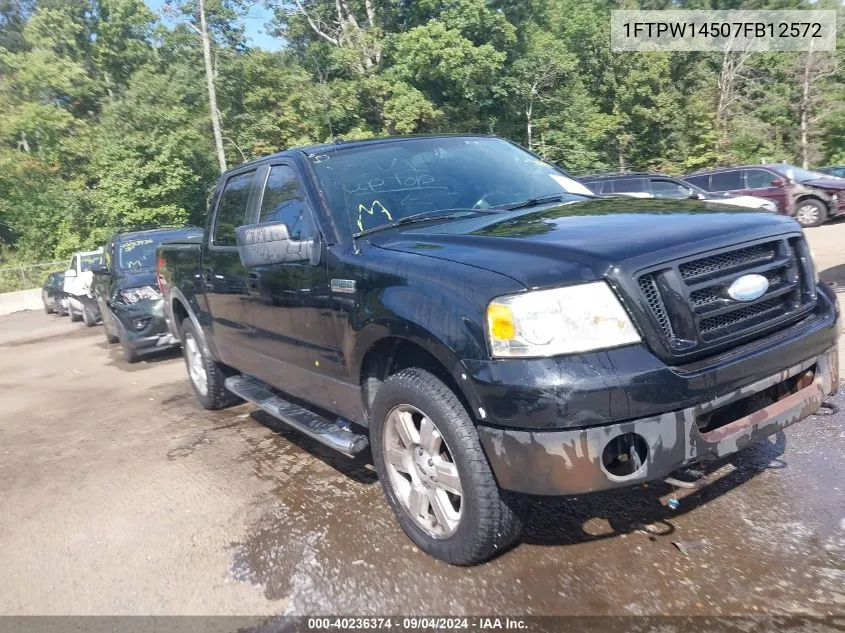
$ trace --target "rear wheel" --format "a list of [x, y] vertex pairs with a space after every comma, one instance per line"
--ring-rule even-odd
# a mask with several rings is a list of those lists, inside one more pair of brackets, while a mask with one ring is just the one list
[[46, 301], [43, 301], [44, 309], [46, 314], [50, 314], [53, 313], [54, 310], [48, 305]]
[[802, 200], [797, 203], [795, 214], [795, 218], [802, 227], [815, 227], [821, 225], [827, 218], [827, 211], [826, 207], [822, 201], [810, 198]]
[[482, 449], [474, 423], [458, 398], [441, 380], [425, 370], [410, 367], [389, 377], [379, 389], [373, 403], [373, 421], [370, 431], [373, 461], [388, 502], [402, 528], [415, 544], [430, 555], [451, 564], [471, 565], [483, 562], [515, 543], [521, 533], [524, 508], [519, 499], [499, 488]]
[[198, 399], [203, 407], [211, 410], [224, 408], [238, 403], [240, 399], [225, 388], [224, 383], [225, 379], [234, 373], [228, 367], [214, 360], [190, 318], [186, 318], [181, 325], [180, 329], [183, 353], [191, 385]]

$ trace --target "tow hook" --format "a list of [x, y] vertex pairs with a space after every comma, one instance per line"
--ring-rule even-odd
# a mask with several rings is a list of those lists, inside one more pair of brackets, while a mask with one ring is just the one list
[[680, 506], [680, 501], [675, 494], [674, 489], [681, 488], [692, 490], [700, 489], [708, 483], [704, 473], [696, 469], [689, 468], [677, 471], [678, 477], [665, 477], [664, 482], [673, 487], [673, 492], [667, 501], [667, 505], [672, 511], [677, 510]]

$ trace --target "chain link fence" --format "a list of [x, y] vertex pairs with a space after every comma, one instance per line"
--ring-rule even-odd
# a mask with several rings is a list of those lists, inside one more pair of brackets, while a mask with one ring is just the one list
[[0, 267], [0, 293], [36, 288], [40, 288], [50, 273], [65, 270], [67, 262], [54, 262], [4, 267]]

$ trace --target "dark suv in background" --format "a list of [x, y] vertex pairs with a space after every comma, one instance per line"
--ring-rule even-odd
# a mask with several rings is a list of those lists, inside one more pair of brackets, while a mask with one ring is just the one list
[[804, 227], [818, 226], [829, 218], [845, 214], [845, 180], [826, 176], [816, 172], [808, 171], [792, 165], [781, 164], [757, 165], [701, 171], [684, 177], [685, 180], [709, 192], [723, 192], [742, 195], [751, 195], [769, 199], [777, 204], [779, 212], [793, 216]]
[[163, 304], [156, 274], [156, 248], [165, 241], [199, 239], [202, 235], [202, 229], [187, 227], [183, 228], [170, 228], [118, 233], [109, 240], [104, 248], [104, 265], [94, 268], [93, 290], [100, 308], [106, 338], [109, 343], [121, 343], [124, 359], [130, 363], [137, 362], [144, 353], [172, 346], [175, 341], [170, 335], [164, 316]]
[[777, 213], [777, 206], [770, 200], [752, 196], [708, 192], [696, 186], [682, 180], [658, 173], [640, 173], [624, 172], [620, 173], [585, 176], [579, 179], [596, 194], [605, 195], [620, 195], [650, 198], [707, 200], [752, 209]]

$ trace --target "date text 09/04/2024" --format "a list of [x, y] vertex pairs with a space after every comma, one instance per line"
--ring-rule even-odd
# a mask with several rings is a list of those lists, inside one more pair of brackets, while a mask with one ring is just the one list
[[524, 630], [529, 626], [523, 618], [486, 616], [482, 617], [439, 617], [415, 616], [413, 617], [325, 617], [308, 618], [307, 624], [308, 630], [362, 630], [392, 629], [405, 630]]

